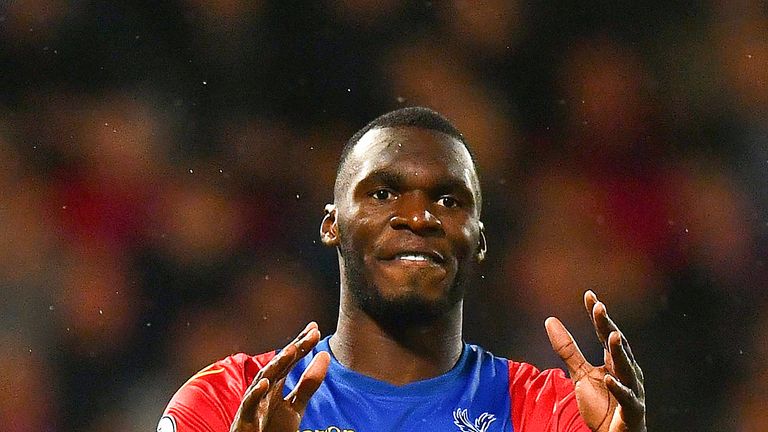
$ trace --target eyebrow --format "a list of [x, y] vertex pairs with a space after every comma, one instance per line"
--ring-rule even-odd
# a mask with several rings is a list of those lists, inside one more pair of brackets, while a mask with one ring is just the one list
[[376, 183], [380, 182], [389, 185], [393, 187], [398, 188], [405, 183], [405, 175], [399, 172], [388, 170], [376, 170], [371, 173], [359, 183], [368, 183], [372, 182]]
[[[383, 169], [376, 170], [371, 173], [359, 183], [361, 185], [373, 183], [381, 183], [400, 190], [406, 182], [406, 175], [396, 170]], [[449, 191], [456, 191], [460, 194], [464, 194], [468, 198], [475, 204], [476, 200], [474, 195], [471, 190], [462, 180], [455, 178], [443, 178], [432, 187], [430, 192], [438, 194]]]

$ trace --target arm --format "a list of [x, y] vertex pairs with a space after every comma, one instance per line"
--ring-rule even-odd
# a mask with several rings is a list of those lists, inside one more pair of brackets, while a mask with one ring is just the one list
[[561, 369], [552, 369], [540, 371], [533, 366], [525, 363], [510, 362], [510, 393], [512, 405], [512, 422], [514, 431], [539, 432], [586, 432], [590, 431], [581, 416], [575, 396], [573, 384]]
[[575, 392], [580, 414], [589, 427], [596, 432], [646, 432], [645, 415], [645, 397], [642, 371], [635, 360], [627, 340], [613, 321], [609, 318], [604, 304], [600, 302], [592, 291], [587, 291], [584, 298], [585, 306], [590, 315], [598, 337], [604, 348], [604, 366], [594, 366], [587, 362], [572, 336], [558, 319], [551, 317], [546, 320], [545, 325], [552, 347], [565, 363], [575, 387]]
[[274, 351], [251, 357], [244, 354], [235, 354], [212, 364], [198, 372], [179, 388], [169, 403], [157, 428], [158, 432], [225, 432], [229, 430], [236, 412], [242, 400], [243, 394], [249, 383], [246, 377], [255, 375], [253, 368], [260, 370], [276, 355]]
[[[277, 354], [273, 351], [252, 358], [243, 354], [237, 354], [208, 366], [187, 381], [176, 393], [168, 405], [158, 425], [157, 432], [233, 432], [296, 431], [307, 402], [322, 381], [329, 361], [328, 353], [319, 353], [305, 371], [299, 383], [288, 398], [282, 399], [283, 382], [286, 375], [304, 355], [314, 348], [319, 341], [320, 336], [316, 323], [310, 323], [301, 334]], [[253, 381], [248, 380], [255, 374]]]

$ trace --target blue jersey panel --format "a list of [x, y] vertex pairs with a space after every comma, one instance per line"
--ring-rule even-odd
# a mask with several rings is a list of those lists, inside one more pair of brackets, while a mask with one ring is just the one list
[[[475, 432], [508, 432], [513, 430], [510, 413], [509, 376], [508, 360], [497, 357], [477, 346], [465, 344], [460, 360], [453, 369], [441, 376], [400, 386], [396, 386], [361, 375], [341, 365], [333, 356], [324, 382], [310, 401], [302, 421], [300, 431], [322, 432], [447, 432], [452, 431]], [[306, 358], [302, 359], [286, 379], [285, 395], [292, 390], [313, 356], [322, 351], [330, 351], [326, 337]]]

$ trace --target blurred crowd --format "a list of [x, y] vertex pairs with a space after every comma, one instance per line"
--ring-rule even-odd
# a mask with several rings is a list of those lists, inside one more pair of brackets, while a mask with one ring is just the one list
[[11, 0], [0, 5], [0, 424], [8, 431], [151, 431], [172, 393], [195, 371], [233, 352], [257, 353], [283, 346], [308, 320], [317, 320], [326, 335], [335, 327], [339, 279], [335, 252], [319, 245], [318, 229], [324, 203], [330, 202], [338, 154], [347, 138], [379, 113], [405, 106], [428, 105], [453, 120], [475, 150], [484, 189], [489, 255], [465, 306], [465, 339], [485, 346], [495, 353], [544, 367], [560, 367], [542, 327], [547, 315], [561, 316], [595, 363], [603, 357], [580, 300], [585, 289], [595, 290], [624, 330], [646, 375], [649, 429], [663, 431], [768, 431], [768, 102], [768, 12], [762, 2], [744, 0], [600, 2], [340, 0], [334, 1], [198, 0], [111, 2], [64, 0]]

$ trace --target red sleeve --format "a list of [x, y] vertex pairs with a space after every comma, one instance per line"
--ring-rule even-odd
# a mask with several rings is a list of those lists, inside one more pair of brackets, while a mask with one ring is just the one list
[[555, 369], [540, 371], [529, 364], [509, 361], [509, 370], [510, 392], [513, 427], [515, 432], [591, 432], [580, 416], [572, 382], [561, 369]]
[[[175, 432], [228, 432], [246, 390], [259, 370], [275, 356], [275, 351], [253, 357], [243, 354], [237, 354], [226, 358], [210, 365], [191, 377], [175, 394], [166, 408], [163, 417], [169, 417], [175, 427], [169, 429]], [[161, 420], [167, 424], [171, 424], [166, 420]]]

